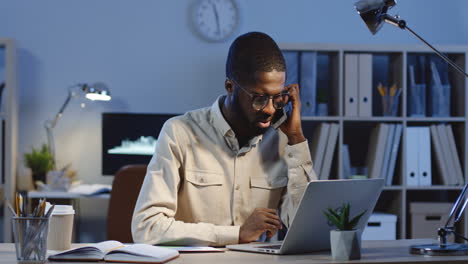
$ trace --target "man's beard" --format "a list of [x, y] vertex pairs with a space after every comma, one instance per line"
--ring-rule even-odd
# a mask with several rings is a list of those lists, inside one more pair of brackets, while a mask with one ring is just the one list
[[248, 114], [243, 109], [240, 104], [238, 97], [239, 96], [235, 96], [234, 99], [233, 109], [234, 111], [237, 115], [240, 120], [240, 123], [244, 124], [247, 126], [247, 130], [255, 136], [257, 136], [265, 133], [269, 128], [269, 127], [265, 128], [259, 127], [258, 124], [261, 120], [265, 120], [269, 117], [267, 115], [263, 115], [264, 118], [260, 118], [262, 117], [258, 115], [255, 115], [255, 117], [252, 121], [248, 118]]

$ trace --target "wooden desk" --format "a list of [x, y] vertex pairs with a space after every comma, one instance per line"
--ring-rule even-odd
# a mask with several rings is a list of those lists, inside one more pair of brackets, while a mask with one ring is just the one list
[[[298, 255], [284, 255], [282, 256], [232, 251], [227, 250], [225, 253], [197, 253], [181, 254], [180, 257], [169, 262], [169, 264], [203, 264], [234, 263], [252, 264], [289, 263], [297, 264], [308, 263], [342, 263], [344, 262], [335, 262], [331, 260], [330, 252], [319, 252], [314, 254]], [[419, 239], [417, 240], [370, 241], [363, 241], [362, 259], [360, 260], [345, 262], [344, 263], [468, 263], [468, 256], [431, 257], [409, 254], [409, 246], [414, 244], [427, 243], [433, 242], [433, 240], [425, 240]], [[0, 244], [0, 264], [5, 263], [16, 263], [16, 258], [14, 244]], [[74, 246], [79, 246], [79, 244], [74, 244]], [[66, 263], [64, 262], [54, 262], [57, 263]]]

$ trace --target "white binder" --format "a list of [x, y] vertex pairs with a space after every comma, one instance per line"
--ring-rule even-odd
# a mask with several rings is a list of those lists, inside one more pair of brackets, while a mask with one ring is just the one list
[[344, 81], [345, 81], [344, 85], [345, 87], [344, 91], [345, 99], [345, 116], [358, 116], [358, 65], [358, 54], [345, 54]]
[[359, 66], [358, 83], [359, 81], [358, 96], [358, 116], [368, 117], [372, 116], [372, 54], [359, 54], [359, 58], [358, 62]]
[[430, 136], [430, 132], [429, 127], [419, 127], [418, 150], [418, 180], [420, 186], [431, 186], [432, 184], [431, 158]]
[[419, 160], [418, 162], [418, 147], [419, 127], [406, 127], [406, 138], [405, 142], [406, 156], [406, 160], [405, 177], [407, 186], [419, 186], [418, 177], [419, 172], [418, 169]]

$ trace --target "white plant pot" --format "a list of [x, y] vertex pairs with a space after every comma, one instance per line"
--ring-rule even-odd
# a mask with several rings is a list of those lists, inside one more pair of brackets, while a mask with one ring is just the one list
[[332, 257], [335, 260], [353, 260], [361, 258], [361, 233], [357, 230], [344, 231], [336, 230], [330, 230], [330, 238]]

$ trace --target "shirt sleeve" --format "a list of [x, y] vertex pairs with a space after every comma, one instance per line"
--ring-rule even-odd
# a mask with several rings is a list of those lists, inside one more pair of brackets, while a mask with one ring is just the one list
[[318, 179], [313, 169], [313, 165], [308, 144], [308, 140], [294, 145], [287, 145], [285, 151], [284, 158], [288, 168], [288, 182], [286, 191], [282, 198], [281, 209], [281, 218], [284, 223], [288, 228], [294, 216], [304, 191], [309, 181], [316, 180]]
[[219, 226], [208, 223], [186, 223], [175, 219], [178, 201], [178, 189], [180, 181], [180, 172], [183, 162], [183, 150], [181, 149], [182, 143], [178, 137], [176, 131], [184, 131], [181, 127], [177, 128], [177, 121], [170, 120], [164, 125], [159, 137], [155, 152], [148, 166], [147, 172], [134, 210], [131, 228], [133, 238], [136, 243], [177, 245], [206, 245], [219, 246], [238, 243], [239, 232], [240, 226]]

